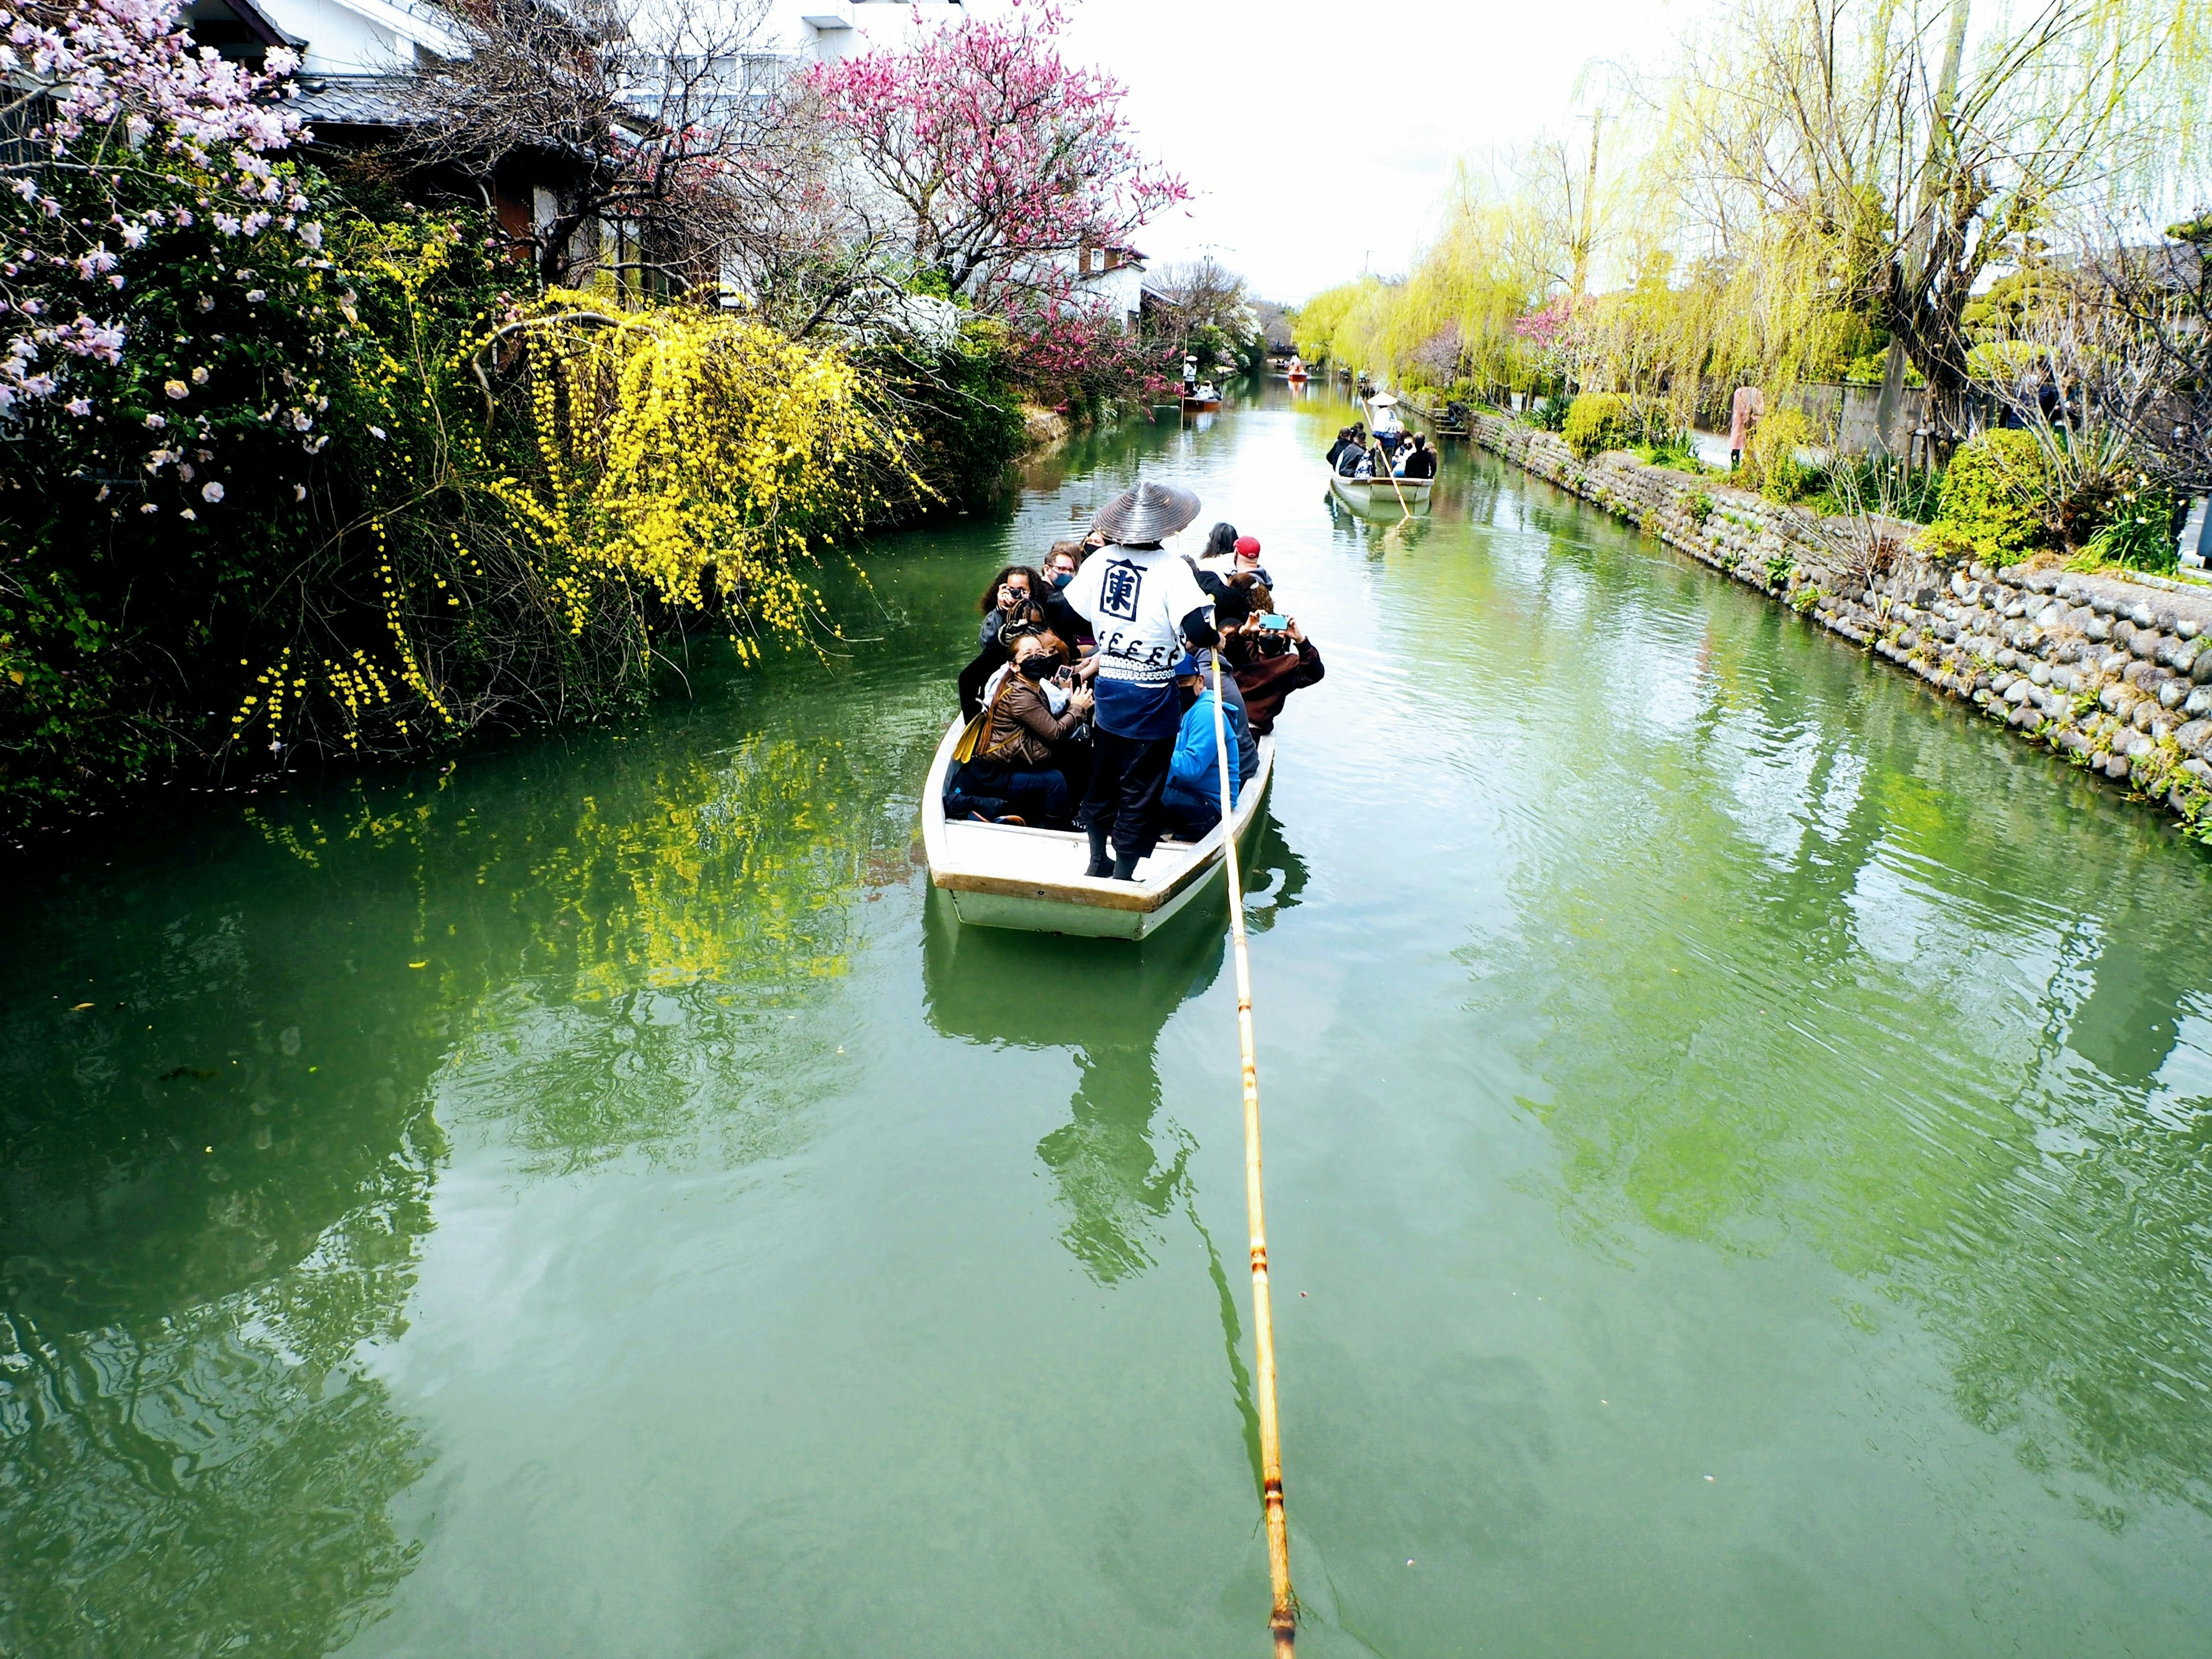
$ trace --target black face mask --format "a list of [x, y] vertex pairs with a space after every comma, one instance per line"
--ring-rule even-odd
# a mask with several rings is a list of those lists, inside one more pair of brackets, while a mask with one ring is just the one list
[[1058, 656], [1049, 653], [1040, 653], [1028, 657], [1018, 665], [1018, 672], [1032, 681], [1041, 681], [1053, 673], [1060, 665]]

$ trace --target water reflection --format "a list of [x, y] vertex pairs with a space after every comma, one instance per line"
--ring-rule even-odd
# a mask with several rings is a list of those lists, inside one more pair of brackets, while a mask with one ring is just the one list
[[[1559, 1147], [1553, 1191], [1566, 1233], [1590, 1250], [1632, 1261], [1644, 1231], [1748, 1254], [1808, 1247], [1875, 1292], [1856, 1317], [1875, 1328], [1884, 1300], [1909, 1308], [1946, 1346], [1956, 1407], [2087, 1516], [2117, 1528], [2142, 1500], [2212, 1507], [2212, 1053], [2201, 1003], [2208, 963], [2201, 925], [2212, 873], [2151, 824], [2033, 754], [1942, 730], [1948, 712], [1757, 601], [1691, 592], [1679, 607], [1628, 551], [1562, 540], [1538, 570], [1500, 557], [1491, 578], [1516, 590], [1517, 651], [1533, 662], [1571, 651], [1583, 684], [1553, 685], [1551, 714], [1575, 734], [1543, 775], [1522, 777], [1504, 817], [1513, 921], [1466, 948], [1486, 1013], [1540, 1007], [1545, 1031], [1522, 1055], [1545, 1087], [1526, 1104]], [[1583, 706], [1629, 683], [1644, 701], [1627, 721]], [[1598, 629], [1559, 608], [1574, 581], [1587, 582]]]
[[[104, 893], [68, 883], [45, 908], [50, 951], [12, 959], [0, 1032], [0, 1651], [28, 1654], [329, 1651], [369, 1619], [414, 1559], [386, 1510], [428, 1455], [379, 1384], [357, 1374], [357, 1350], [401, 1331], [443, 1139], [420, 1101], [428, 1059], [411, 1038], [430, 1003], [419, 980], [391, 981], [381, 1019], [317, 1023], [307, 946], [251, 901], [171, 912], [144, 888]], [[130, 971], [88, 975], [72, 940], [127, 944]]]
[[[452, 1131], [490, 1127], [520, 1171], [572, 1170], [631, 1154], [744, 1161], [791, 1146], [837, 1057], [809, 1011], [846, 972], [875, 898], [912, 880], [910, 801], [898, 791], [927, 752], [927, 721], [910, 732], [891, 707], [862, 744], [801, 715], [769, 737], [704, 744], [687, 720], [520, 748], [449, 772], [267, 799], [163, 854], [82, 866], [18, 914], [0, 985], [0, 1653], [325, 1653], [375, 1618], [416, 1558], [390, 1510], [432, 1454], [373, 1372], [371, 1350], [402, 1334]], [[575, 790], [576, 750], [592, 752], [589, 793]]]
[[[929, 1022], [942, 1035], [994, 1044], [1070, 1049], [1079, 1071], [1068, 1122], [1046, 1135], [1036, 1148], [1068, 1217], [1061, 1240], [1096, 1282], [1110, 1287], [1156, 1263], [1160, 1223], [1188, 1197], [1187, 1161], [1194, 1143], [1180, 1125], [1156, 1130], [1161, 1096], [1156, 1055], [1159, 1034], [1179, 1006], [1210, 989], [1222, 967], [1226, 946], [1226, 909], [1219, 896], [1196, 903], [1174, 926], [1133, 948], [959, 925], [940, 895], [933, 895], [925, 935], [925, 981]], [[1296, 902], [1306, 882], [1305, 866], [1267, 818], [1248, 874], [1248, 928], [1257, 933]]]

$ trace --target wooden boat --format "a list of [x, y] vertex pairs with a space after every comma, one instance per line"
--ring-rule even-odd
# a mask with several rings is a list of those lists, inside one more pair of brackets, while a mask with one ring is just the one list
[[[1219, 877], [1226, 854], [1221, 824], [1196, 843], [1165, 839], [1139, 865], [1135, 881], [1118, 881], [1085, 876], [1091, 853], [1086, 834], [946, 818], [943, 788], [964, 722], [956, 720], [944, 735], [925, 785], [922, 808], [925, 850], [933, 884], [949, 892], [960, 921], [975, 926], [1093, 937], [1142, 939], [1159, 931]], [[1271, 735], [1258, 738], [1259, 769], [1241, 789], [1229, 825], [1243, 848], [1255, 827], [1272, 775], [1273, 740]]]
[[1406, 507], [1416, 512], [1426, 511], [1435, 480], [1378, 477], [1364, 479], [1343, 477], [1332, 468], [1328, 469], [1329, 489], [1357, 511], [1401, 514], [1401, 494]]
[[1223, 400], [1217, 392], [1213, 395], [1184, 395], [1181, 400], [1181, 408], [1184, 413], [1213, 412], [1221, 410]]

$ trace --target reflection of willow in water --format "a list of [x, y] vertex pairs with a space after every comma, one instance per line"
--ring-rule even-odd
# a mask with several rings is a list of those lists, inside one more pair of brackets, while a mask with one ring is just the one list
[[396, 1335], [413, 1276], [410, 1249], [393, 1217], [368, 1207], [341, 1221], [310, 1261], [247, 1293], [92, 1331], [48, 1335], [24, 1315], [0, 1315], [0, 1363], [8, 1368], [0, 1407], [0, 1507], [7, 1518], [0, 1554], [0, 1651], [26, 1655], [157, 1655], [240, 1651], [309, 1659], [342, 1646], [374, 1618], [413, 1564], [416, 1547], [394, 1531], [389, 1505], [429, 1462], [416, 1430], [394, 1411], [381, 1383], [350, 1370], [355, 1346]]
[[359, 842], [401, 866], [415, 896], [410, 949], [426, 962], [451, 1030], [439, 1097], [460, 1110], [505, 1119], [510, 1136], [545, 1168], [574, 1168], [641, 1150], [668, 1154], [711, 1138], [726, 1155], [745, 1159], [787, 1149], [791, 1110], [817, 1094], [831, 1050], [803, 1018], [827, 983], [843, 976], [870, 898], [911, 879], [909, 801], [895, 792], [921, 752], [893, 733], [851, 743], [828, 733], [804, 738], [751, 738], [725, 752], [616, 750], [594, 764], [595, 792], [577, 801], [556, 766], [545, 787], [501, 787], [488, 822], [465, 781], [438, 793], [435, 809], [417, 813], [356, 806], [341, 817], [300, 808], [283, 827], [310, 848]]
[[428, 1456], [361, 1354], [402, 1331], [445, 1142], [428, 1102], [505, 1119], [528, 1156], [560, 1167], [710, 1139], [738, 1160], [786, 1143], [791, 1111], [834, 1048], [805, 1018], [823, 986], [843, 974], [866, 895], [913, 878], [900, 776], [920, 768], [896, 736], [848, 748], [828, 732], [693, 759], [621, 745], [592, 768], [596, 792], [579, 803], [561, 744], [487, 758], [435, 781], [383, 781], [257, 810], [266, 849], [212, 860], [191, 847], [110, 895], [83, 881], [14, 911], [0, 963], [0, 1654], [325, 1653], [375, 1617], [414, 1558], [389, 1509]]
[[2050, 777], [2050, 762], [1935, 729], [1911, 690], [1866, 696], [1862, 665], [1765, 612], [1717, 605], [1696, 708], [1676, 738], [1615, 730], [1572, 750], [1508, 822], [1517, 923], [1467, 952], [1490, 1006], [1540, 1009], [1548, 1030], [1523, 1056], [1550, 1096], [1529, 1105], [1558, 1144], [1557, 1195], [1569, 1233], [1593, 1249], [1626, 1255], [1639, 1228], [1755, 1253], [1786, 1237], [1912, 1304], [1951, 1347], [1954, 1397], [1968, 1420], [2011, 1439], [2017, 1455], [2109, 1526], [2125, 1522], [2113, 1493], [2212, 1505], [2212, 1255], [2207, 1103], [2166, 1086], [2181, 1024], [2209, 980], [2200, 921], [2212, 882], [2201, 859]]
[[[1062, 1241], [1097, 1282], [1109, 1286], [1146, 1269], [1154, 1261], [1158, 1223], [1187, 1195], [1186, 1163], [1194, 1143], [1179, 1126], [1168, 1132], [1174, 1150], [1164, 1158], [1153, 1128], [1162, 1095], [1155, 1057], [1158, 1035], [1178, 1007], [1211, 988], [1224, 960], [1226, 907], [1218, 896], [1199, 903], [1164, 933], [1138, 946], [962, 927], [943, 902], [929, 907], [925, 963], [929, 1018], [945, 1035], [988, 1042], [1073, 1049], [1079, 1073], [1068, 1122], [1045, 1136], [1037, 1147], [1068, 1217]], [[1248, 925], [1256, 933], [1297, 901], [1306, 872], [1269, 819], [1248, 877]]]

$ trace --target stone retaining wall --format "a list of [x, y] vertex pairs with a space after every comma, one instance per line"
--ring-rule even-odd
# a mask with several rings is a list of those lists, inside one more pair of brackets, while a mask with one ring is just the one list
[[1981, 709], [1994, 721], [2172, 810], [2209, 840], [2212, 826], [2212, 592], [2191, 592], [2176, 583], [1942, 561], [1913, 546], [1921, 527], [1898, 520], [1830, 518], [1614, 453], [1583, 462], [1558, 436], [1495, 415], [1475, 416], [1474, 441], [1552, 483], [1606, 507], [1689, 555]]

